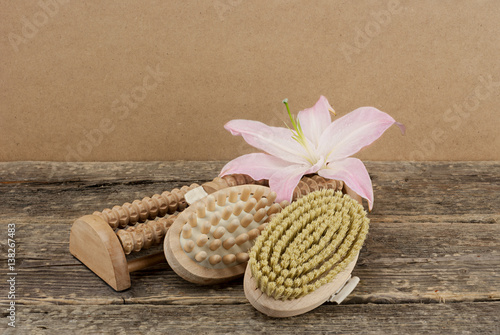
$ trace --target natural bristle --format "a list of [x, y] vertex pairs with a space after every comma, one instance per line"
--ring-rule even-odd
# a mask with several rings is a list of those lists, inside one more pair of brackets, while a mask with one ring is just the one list
[[[291, 204], [273, 218], [267, 225], [260, 235], [252, 229], [247, 233], [250, 237], [259, 236], [249, 253], [249, 266], [257, 288], [267, 296], [277, 300], [289, 300], [305, 296], [324, 285], [334, 280], [335, 276], [346, 268], [358, 255], [367, 234], [369, 221], [361, 204], [339, 191], [323, 188], [322, 190], [311, 192]], [[302, 187], [318, 187], [312, 179], [307, 183], [303, 182]]]

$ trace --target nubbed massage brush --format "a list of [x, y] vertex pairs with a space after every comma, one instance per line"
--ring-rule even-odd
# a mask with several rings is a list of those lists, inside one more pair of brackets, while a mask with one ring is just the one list
[[289, 202], [274, 203], [277, 194], [271, 191], [268, 187], [259, 185], [243, 185], [222, 189], [207, 196], [194, 203], [180, 214], [169, 229], [164, 242], [164, 250], [167, 261], [173, 270], [181, 277], [191, 282], [199, 284], [213, 284], [228, 281], [243, 275], [248, 261], [248, 251], [267, 224], [267, 218], [281, 211]]
[[287, 317], [301, 314], [311, 310], [330, 299], [349, 279], [368, 231], [369, 221], [361, 204], [350, 197], [332, 189], [323, 189], [305, 195], [274, 216], [258, 238], [249, 253], [249, 259], [244, 281], [245, 296], [255, 308], [268, 316], [277, 317]]

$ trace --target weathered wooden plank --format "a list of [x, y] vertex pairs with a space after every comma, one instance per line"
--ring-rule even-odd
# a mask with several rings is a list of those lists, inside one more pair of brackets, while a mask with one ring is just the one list
[[[383, 224], [372, 224], [357, 266], [353, 273], [361, 278], [361, 283], [344, 303], [372, 303], [489, 301], [500, 299], [500, 225], [482, 224]], [[112, 304], [135, 303], [172, 304], [213, 304], [215, 300], [219, 304], [245, 303], [241, 279], [228, 284], [202, 287], [191, 284], [178, 277], [166, 264], [132, 274], [132, 289], [118, 293], [110, 288], [77, 260], [68, 253], [69, 225], [55, 224], [51, 225], [29, 224], [18, 224], [16, 238], [19, 242], [17, 250], [18, 286], [21, 293], [17, 302], [25, 304]], [[0, 239], [0, 263], [5, 264], [7, 245]], [[0, 302], [4, 302], [7, 296], [0, 296]], [[0, 282], [0, 292], [6, 284]]]
[[[220, 171], [226, 161], [198, 161], [130, 162], [56, 162], [20, 161], [18, 162], [0, 162], [0, 181], [13, 183], [18, 182], [49, 182], [111, 180], [120, 179], [124, 177], [137, 180], [165, 180], [170, 177], [186, 177], [179, 180], [189, 180], [211, 178]], [[406, 175], [409, 179], [390, 178], [395, 183], [408, 182], [411, 175], [420, 175], [428, 180], [453, 178], [465, 176], [476, 178], [482, 182], [497, 182], [500, 168], [500, 162], [494, 161], [466, 162], [418, 162], [396, 161], [367, 161], [365, 164], [373, 179], [377, 179], [376, 175], [383, 174], [390, 176]]]
[[[71, 220], [84, 214], [191, 183], [209, 180], [217, 175], [224, 162], [131, 162], [109, 163], [53, 163], [16, 162], [12, 163], [0, 163], [0, 192], [2, 199], [0, 206], [1, 215], [20, 222], [42, 217], [65, 218]], [[373, 222], [448, 222], [497, 223], [500, 218], [500, 163], [494, 162], [467, 163], [463, 162], [450, 163], [384, 162], [366, 162], [372, 177], [375, 195], [375, 206], [371, 216]], [[57, 171], [52, 173], [54, 165]]]
[[[500, 330], [500, 302], [482, 303], [374, 305], [338, 305], [326, 304], [304, 315], [285, 319], [273, 319], [259, 313], [248, 304], [219, 306], [170, 306], [132, 305], [110, 306], [58, 306], [54, 305], [36, 306], [23, 306], [19, 308], [16, 329], [7, 329], [3, 334], [17, 334], [21, 333], [38, 334], [74, 333], [81, 334], [136, 334], [254, 334], [344, 334], [348, 333], [381, 334], [498, 334]], [[4, 322], [0, 327], [6, 327]]]
[[129, 181], [186, 181], [201, 179], [212, 179], [217, 175], [225, 163], [221, 161], [175, 161], [153, 162], [57, 162], [19, 161], [21, 162], [0, 162], [0, 182], [10, 184], [37, 182], [42, 183], [85, 182], [108, 181], [108, 182], [124, 180]]
[[[123, 292], [115, 292], [68, 253], [69, 230], [73, 220], [84, 214], [191, 183], [209, 180], [216, 176], [225, 162], [143, 162], [87, 163], [14, 162], [0, 164], [0, 232], [5, 231], [7, 223], [16, 223], [17, 258], [16, 299], [18, 310], [18, 333], [97, 333], [102, 332], [177, 333], [232, 333], [236, 332], [289, 333], [475, 333], [500, 333], [498, 312], [500, 305], [500, 224], [500, 162], [366, 162], [375, 189], [375, 209], [370, 215], [372, 223], [370, 232], [354, 274], [361, 278], [361, 283], [341, 306], [326, 304], [309, 314], [286, 320], [271, 319], [255, 311], [244, 297], [241, 280], [202, 288], [181, 279], [165, 264], [132, 274], [132, 288]], [[7, 254], [5, 239], [0, 239], [0, 271], [4, 274]], [[0, 282], [0, 291], [7, 292], [6, 282]], [[7, 296], [0, 296], [0, 304], [7, 302]], [[1, 314], [6, 321], [4, 309]]]

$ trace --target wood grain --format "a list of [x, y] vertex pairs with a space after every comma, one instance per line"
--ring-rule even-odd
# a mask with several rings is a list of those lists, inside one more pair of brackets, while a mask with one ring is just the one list
[[[372, 225], [353, 274], [361, 278], [361, 283], [343, 303], [375, 303], [487, 301], [500, 299], [500, 226], [488, 224], [411, 224], [411, 229], [405, 224], [378, 224]], [[20, 243], [18, 249], [18, 267], [23, 279], [19, 283], [23, 293], [18, 299], [23, 303], [32, 304], [54, 303], [63, 304], [83, 304], [89, 302], [98, 304], [145, 303], [176, 304], [209, 303], [214, 295], [219, 303], [245, 303], [241, 279], [225, 285], [216, 285], [203, 289], [180, 278], [165, 264], [131, 273], [132, 288], [117, 294], [69, 253], [68, 248], [70, 224], [50, 226], [43, 224], [17, 224], [17, 236]], [[1, 263], [5, 265], [6, 249], [5, 241], [0, 241]], [[6, 296], [0, 296], [0, 302], [6, 302]], [[0, 283], [0, 290], [6, 287], [5, 283]], [[40, 282], [45, 283], [41, 288]]]
[[[200, 183], [211, 180], [218, 174], [225, 162], [146, 162], [84, 163], [30, 162], [0, 162], [0, 194], [4, 194], [0, 207], [0, 215], [25, 220], [33, 216], [50, 216], [56, 219], [73, 219], [94, 210], [99, 210], [142, 197], [190, 184], [194, 182]], [[374, 208], [370, 214], [372, 222], [437, 222], [496, 223], [500, 221], [500, 162], [435, 162], [431, 163], [419, 162], [365, 162], [372, 179], [375, 197]], [[61, 195], [74, 200], [70, 206], [65, 201], [61, 201]]]
[[391, 305], [387, 304], [343, 305], [325, 304], [306, 314], [288, 319], [273, 319], [260, 313], [247, 303], [239, 305], [174, 306], [164, 305], [123, 305], [103, 306], [89, 305], [67, 306], [48, 305], [40, 306], [25, 306], [20, 312], [20, 327], [17, 333], [11, 330], [3, 334], [48, 334], [76, 332], [78, 334], [102, 334], [108, 331], [115, 334], [231, 334], [408, 334], [499, 334], [499, 317], [500, 302], [484, 302], [479, 303], [427, 304], [405, 304]]
[[[245, 298], [241, 278], [226, 284], [202, 287], [187, 282], [175, 274], [166, 263], [131, 273], [132, 287], [124, 292], [115, 292], [69, 253], [69, 234], [72, 222], [77, 218], [92, 211], [193, 183], [202, 183], [215, 177], [225, 162], [138, 162], [91, 163], [14, 162], [0, 164], [0, 231], [5, 232], [7, 223], [16, 223], [16, 266], [18, 271], [16, 301], [19, 307], [19, 325], [24, 327], [24, 333], [54, 333], [53, 329], [78, 331], [85, 333], [132, 331], [142, 332], [209, 333], [227, 333], [236, 331], [279, 333], [299, 332], [330, 333], [499, 333], [500, 279], [500, 162], [366, 162], [373, 181], [375, 197], [374, 210], [370, 213], [371, 227], [353, 274], [361, 278], [361, 282], [341, 306], [326, 304], [305, 315], [283, 321], [265, 317], [250, 306]], [[7, 251], [6, 238], [0, 238], [0, 272], [5, 273]], [[7, 292], [6, 281], [0, 281], [0, 292]], [[1, 305], [8, 302], [6, 294], [0, 294]], [[152, 253], [163, 250], [151, 248]]]

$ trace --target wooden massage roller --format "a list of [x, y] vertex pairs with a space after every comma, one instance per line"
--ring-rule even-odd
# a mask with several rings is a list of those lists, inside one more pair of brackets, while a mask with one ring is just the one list
[[268, 187], [259, 185], [242, 185], [219, 190], [199, 200], [179, 215], [169, 230], [164, 243], [165, 256], [170, 266], [178, 275], [191, 282], [199, 284], [214, 284], [230, 280], [243, 275], [248, 261], [248, 251], [262, 230], [266, 227], [268, 218], [278, 213], [290, 203], [286, 201], [279, 203], [274, 203], [277, 194], [271, 191]]
[[306, 176], [302, 177], [302, 178], [296, 188], [294, 189], [292, 201], [295, 201], [300, 198], [312, 192], [323, 189], [332, 189], [341, 191], [345, 185], [342, 181], [338, 181], [324, 178], [318, 175], [315, 175], [311, 177]]
[[[168, 191], [128, 203], [78, 218], [73, 224], [70, 235], [70, 252], [114, 289], [120, 291], [130, 287], [130, 273], [166, 260], [163, 251], [127, 261], [126, 256], [132, 253], [137, 253], [156, 245], [161, 245], [169, 228], [177, 217], [178, 213], [183, 211], [188, 205], [185, 199], [186, 192], [201, 187], [196, 183], [168, 192]], [[210, 193], [231, 186], [257, 182], [247, 176], [241, 175], [229, 175], [222, 178], [217, 178], [200, 186]]]
[[325, 189], [314, 191], [294, 202], [274, 217], [262, 232], [249, 253], [249, 260], [244, 282], [246, 297], [257, 310], [274, 317], [286, 317], [304, 313], [320, 305], [336, 293], [349, 278], [368, 231], [369, 221], [361, 204], [350, 197], [332, 189]]

